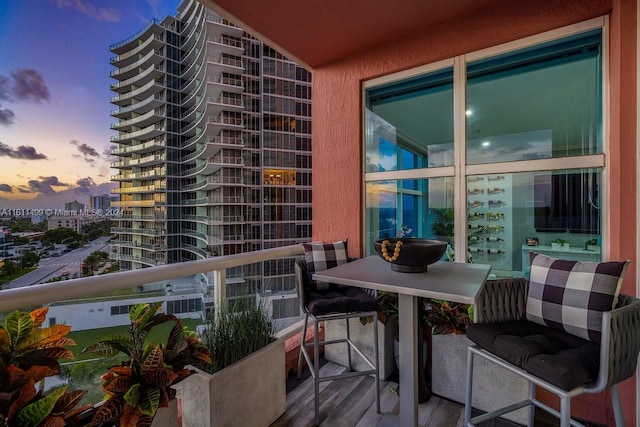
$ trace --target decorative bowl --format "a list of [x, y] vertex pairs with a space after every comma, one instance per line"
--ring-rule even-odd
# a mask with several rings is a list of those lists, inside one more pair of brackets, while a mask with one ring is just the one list
[[436, 240], [417, 238], [390, 238], [376, 240], [374, 243], [375, 250], [379, 256], [391, 264], [391, 269], [396, 272], [415, 273], [423, 272], [427, 271], [428, 265], [432, 264], [441, 259], [445, 252], [447, 247], [447, 242]]

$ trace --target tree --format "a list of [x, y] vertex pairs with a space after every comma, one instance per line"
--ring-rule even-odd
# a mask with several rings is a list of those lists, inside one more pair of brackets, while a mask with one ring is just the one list
[[51, 244], [55, 243], [57, 244], [80, 241], [82, 240], [81, 236], [74, 229], [63, 227], [53, 229], [45, 232], [41, 240], [43, 244]]
[[81, 230], [83, 237], [87, 240], [94, 240], [102, 236], [109, 236], [111, 232], [111, 220], [106, 219], [102, 221], [94, 222], [83, 225]]
[[39, 256], [32, 251], [27, 251], [22, 255], [21, 264], [22, 268], [29, 268], [37, 265], [40, 260], [40, 256]]
[[17, 272], [19, 268], [19, 265], [13, 261], [8, 259], [5, 259], [2, 268], [2, 274], [9, 276]]

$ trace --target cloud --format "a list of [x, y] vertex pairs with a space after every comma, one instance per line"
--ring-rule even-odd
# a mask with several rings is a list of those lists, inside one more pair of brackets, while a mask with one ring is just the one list
[[8, 109], [4, 109], [0, 108], [0, 125], [8, 126], [14, 123], [15, 114], [12, 110]]
[[108, 8], [97, 7], [83, 0], [57, 0], [57, 7], [60, 9], [71, 9], [99, 21], [116, 22], [120, 21], [120, 15], [117, 9], [113, 8], [106, 9]]
[[77, 194], [86, 195], [91, 195], [95, 192], [96, 185], [94, 181], [91, 177], [82, 178], [77, 180], [74, 190]]
[[15, 149], [4, 143], [0, 142], [0, 157], [4, 156], [17, 159], [34, 160], [38, 160], [47, 159], [47, 156], [41, 153], [38, 153], [34, 147], [21, 145]]
[[[11, 79], [0, 74], [0, 101], [21, 102], [30, 102], [39, 103], [50, 100], [51, 97], [47, 86], [41, 74], [35, 70], [31, 69], [18, 69], [10, 73]], [[0, 103], [0, 125], [9, 126], [14, 123], [15, 115], [12, 109], [2, 108]]]
[[68, 143], [76, 146], [81, 155], [76, 154], [72, 154], [73, 157], [78, 158], [83, 157], [86, 162], [91, 164], [95, 163], [95, 157], [100, 158], [100, 155], [97, 150], [90, 146], [85, 143], [80, 144], [77, 140], [73, 140]]
[[50, 100], [50, 93], [44, 79], [36, 70], [30, 69], [20, 69], [15, 71], [11, 72], [11, 77], [13, 78], [14, 82], [12, 89], [13, 96], [19, 101], [33, 102], [37, 103]]
[[12, 187], [10, 185], [6, 184], [0, 184], [0, 191], [5, 192], [12, 192]]
[[56, 191], [52, 187], [68, 187], [69, 185], [65, 183], [60, 182], [56, 176], [50, 176], [46, 177], [40, 176], [38, 180], [29, 180], [28, 182], [29, 192], [34, 193], [38, 193], [48, 195], [55, 195]]
[[21, 193], [31, 193], [30, 189], [28, 187], [24, 186], [20, 186], [15, 188]]

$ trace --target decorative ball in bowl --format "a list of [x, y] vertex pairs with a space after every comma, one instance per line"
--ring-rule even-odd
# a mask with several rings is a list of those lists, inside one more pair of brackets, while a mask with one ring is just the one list
[[391, 269], [396, 272], [415, 273], [423, 272], [427, 271], [428, 265], [432, 264], [440, 260], [447, 248], [447, 242], [436, 240], [417, 238], [390, 238], [376, 240], [374, 243], [375, 250], [379, 256], [391, 264]]

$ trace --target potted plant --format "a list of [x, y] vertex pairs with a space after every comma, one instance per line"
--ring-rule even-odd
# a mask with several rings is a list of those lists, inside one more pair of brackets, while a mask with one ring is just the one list
[[585, 250], [594, 251], [598, 251], [600, 248], [598, 244], [598, 239], [594, 238], [593, 239], [587, 240], [585, 243], [584, 248]]
[[191, 427], [239, 425], [247, 427], [270, 425], [286, 411], [286, 381], [284, 340], [276, 339], [272, 321], [261, 305], [248, 298], [242, 298], [227, 306], [217, 307], [215, 313], [208, 319], [205, 329], [201, 334], [203, 343], [211, 354], [211, 363], [205, 365], [181, 384], [182, 423]]
[[4, 326], [0, 325], [0, 425], [10, 427], [37, 426], [41, 425], [54, 426], [77, 425], [80, 415], [93, 406], [87, 405], [76, 407], [87, 392], [83, 390], [68, 391], [66, 386], [58, 387], [45, 394], [41, 387], [37, 389], [36, 384], [44, 385], [44, 379], [60, 373], [59, 359], [74, 359], [73, 353], [64, 347], [71, 345], [76, 345], [74, 341], [66, 336], [71, 328], [66, 325], [56, 325], [44, 328], [41, 327], [46, 318], [48, 308], [39, 308], [28, 313], [16, 311], [8, 315], [4, 322]]
[[[120, 364], [112, 367], [101, 377], [103, 390], [107, 396], [106, 401], [96, 410], [90, 425], [99, 426], [105, 423], [118, 421], [121, 426], [136, 425], [150, 425], [154, 418], [158, 409], [168, 407], [170, 402], [175, 400], [176, 391], [171, 387], [193, 374], [186, 365], [199, 365], [211, 362], [208, 352], [194, 332], [182, 327], [180, 319], [173, 315], [158, 313], [162, 302], [151, 305], [145, 303], [134, 305], [130, 311], [130, 319], [129, 334], [108, 337], [83, 350], [104, 357], [112, 357], [122, 352], [128, 358]], [[173, 326], [164, 345], [146, 342], [146, 337], [151, 329], [166, 322], [174, 322]], [[177, 424], [177, 411], [175, 416], [163, 417], [162, 421], [172, 425]]]
[[551, 241], [551, 245], [552, 249], [557, 250], [568, 250], [570, 245], [570, 241], [560, 238], [556, 238]]
[[[431, 366], [431, 382], [432, 392], [437, 395], [464, 404], [465, 399], [467, 348], [473, 343], [466, 337], [466, 329], [473, 320], [473, 305], [463, 304], [431, 299], [425, 315], [427, 323], [432, 327]], [[474, 370], [474, 385], [480, 389], [492, 391], [485, 393], [475, 393], [474, 398], [474, 407], [486, 410], [503, 406], [515, 399], [524, 400], [528, 395], [528, 382], [496, 365], [488, 363], [481, 358], [477, 358]], [[506, 415], [505, 417], [520, 424], [527, 424], [527, 410], [521, 410]]]

